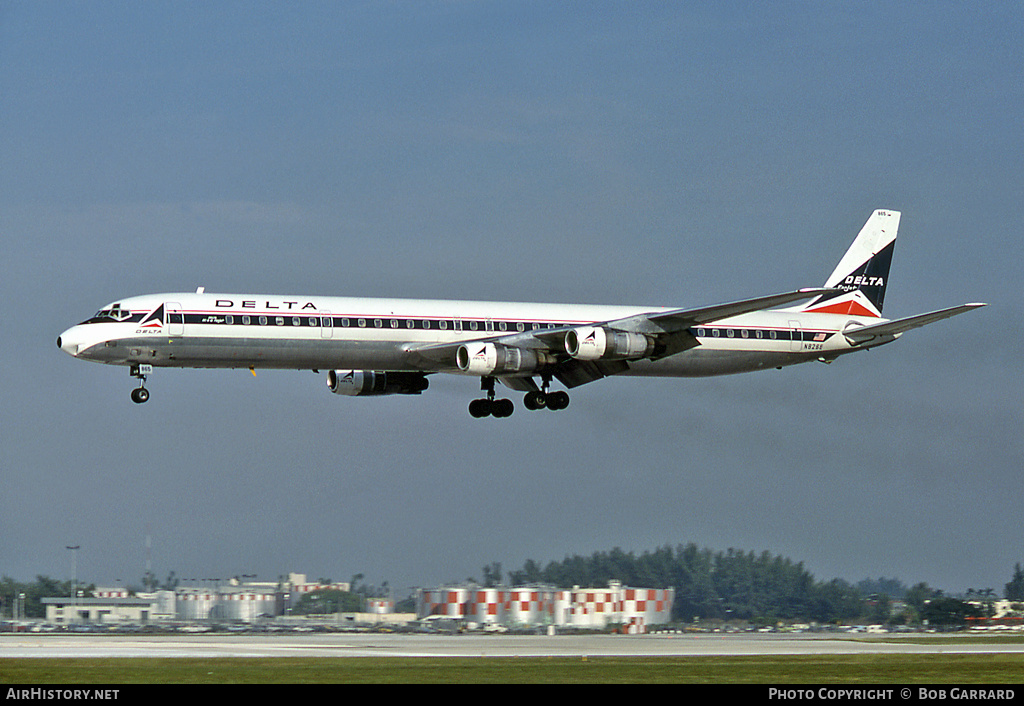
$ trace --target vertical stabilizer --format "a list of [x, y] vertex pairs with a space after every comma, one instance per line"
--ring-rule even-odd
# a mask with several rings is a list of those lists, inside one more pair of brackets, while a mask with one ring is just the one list
[[826, 313], [881, 317], [892, 257], [901, 214], [897, 211], [887, 210], [876, 210], [870, 217], [836, 268], [826, 282], [824, 286], [841, 290], [836, 294], [822, 295], [800, 309], [812, 313]]

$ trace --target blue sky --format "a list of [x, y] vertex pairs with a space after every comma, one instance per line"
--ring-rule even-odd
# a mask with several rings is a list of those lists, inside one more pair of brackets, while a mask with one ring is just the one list
[[[306, 573], [344, 579], [357, 572], [397, 587], [464, 579], [494, 560], [508, 568], [616, 547], [637, 552], [675, 543], [771, 552], [802, 560], [819, 579], [893, 576], [950, 590], [1002, 586], [1024, 554], [1019, 535], [1022, 479], [1019, 272], [1024, 191], [1022, 10], [1015, 3], [595, 3], [503, 2], [233, 3], [0, 2], [0, 290], [8, 311], [1, 326], [0, 571], [19, 579], [71, 573], [66, 544], [79, 544], [79, 574], [100, 583], [141, 577], [146, 533], [153, 535], [152, 565], [158, 576]], [[575, 390], [571, 408], [557, 416], [519, 413], [505, 423], [473, 421], [464, 409], [479, 387], [471, 379], [436, 380], [422, 398], [342, 399], [328, 395], [322, 378], [307, 372], [157, 371], [146, 406], [131, 405], [126, 371], [72, 360], [55, 349], [55, 336], [110, 301], [138, 293], [195, 290], [698, 306], [822, 283], [872, 209], [903, 211], [885, 312], [896, 317], [975, 300], [991, 307], [911, 333], [895, 344], [834, 363], [710, 380], [607, 380]]]

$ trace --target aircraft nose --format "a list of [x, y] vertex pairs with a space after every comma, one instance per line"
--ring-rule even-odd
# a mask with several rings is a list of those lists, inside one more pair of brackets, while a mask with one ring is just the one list
[[81, 342], [79, 327], [75, 326], [67, 330], [58, 336], [57, 341], [57, 346], [66, 353], [72, 356], [77, 356], [79, 349], [79, 345]]

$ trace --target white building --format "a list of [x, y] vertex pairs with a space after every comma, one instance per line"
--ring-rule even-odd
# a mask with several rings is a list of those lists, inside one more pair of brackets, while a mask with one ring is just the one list
[[157, 601], [145, 598], [119, 597], [87, 598], [83, 597], [45, 597], [40, 600], [46, 608], [46, 622], [56, 624], [73, 624], [90, 623], [113, 624], [125, 622], [138, 623], [148, 623], [157, 612]]

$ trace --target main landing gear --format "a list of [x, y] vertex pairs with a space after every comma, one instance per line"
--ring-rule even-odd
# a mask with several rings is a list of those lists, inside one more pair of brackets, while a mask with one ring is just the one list
[[563, 391], [548, 392], [534, 391], [526, 394], [524, 398], [524, 406], [529, 410], [533, 410], [548, 409], [554, 411], [565, 409], [569, 404], [569, 395]]
[[132, 391], [130, 397], [133, 402], [139, 404], [144, 403], [149, 399], [150, 395], [149, 391], [145, 388], [145, 383], [148, 374], [152, 372], [152, 365], [132, 365], [130, 368], [130, 375], [140, 380], [140, 386]]
[[514, 411], [514, 405], [510, 399], [495, 399], [495, 377], [482, 377], [481, 382], [481, 389], [485, 391], [488, 396], [484, 399], [475, 399], [469, 405], [469, 413], [475, 418], [482, 418], [488, 416], [493, 416], [497, 418], [509, 417]]
[[[481, 382], [481, 389], [487, 393], [487, 398], [473, 400], [469, 405], [469, 413], [475, 418], [481, 418], [491, 416], [502, 418], [510, 416], [514, 411], [514, 405], [510, 399], [495, 399], [495, 377], [482, 377]], [[563, 391], [547, 392], [550, 381], [550, 376], [544, 376], [542, 390], [534, 390], [526, 393], [524, 400], [524, 406], [530, 411], [545, 409], [555, 411], [567, 408], [570, 400], [568, 393]]]
[[569, 394], [563, 391], [547, 392], [551, 382], [551, 374], [543, 374], [541, 391], [536, 390], [526, 393], [524, 400], [524, 406], [529, 410], [533, 410], [548, 409], [554, 411], [562, 410], [569, 406]]

